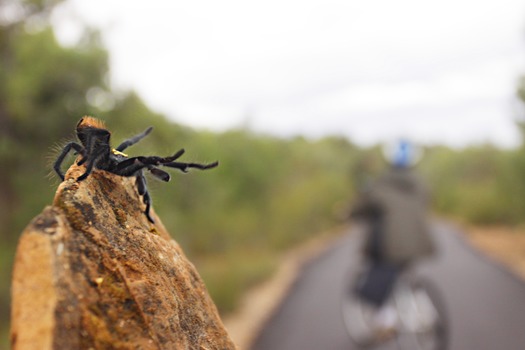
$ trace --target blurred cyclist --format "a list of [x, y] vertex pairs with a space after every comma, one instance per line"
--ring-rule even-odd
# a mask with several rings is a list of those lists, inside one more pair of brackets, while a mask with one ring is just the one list
[[[414, 262], [422, 258], [432, 255], [435, 250], [434, 244], [430, 236], [427, 221], [428, 193], [426, 188], [419, 178], [411, 169], [417, 158], [416, 149], [408, 141], [400, 141], [388, 156], [390, 164], [388, 171], [362, 191], [352, 210], [352, 217], [363, 221], [367, 226], [367, 234], [364, 247], [364, 256], [368, 263], [368, 269], [357, 282], [356, 291], [361, 298], [377, 308], [381, 307], [388, 296], [399, 273]], [[393, 321], [389, 310], [381, 310], [378, 314], [379, 320], [385, 327], [392, 326]]]

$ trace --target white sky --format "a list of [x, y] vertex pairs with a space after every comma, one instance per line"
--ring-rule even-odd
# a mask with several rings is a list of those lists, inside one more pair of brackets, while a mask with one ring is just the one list
[[59, 40], [64, 43], [75, 42], [82, 21], [100, 28], [111, 56], [111, 83], [117, 89], [135, 89], [150, 107], [183, 124], [215, 130], [246, 126], [255, 130], [284, 136], [300, 134], [315, 137], [331, 134], [344, 135], [361, 144], [369, 144], [404, 136], [423, 143], [445, 143], [455, 146], [490, 141], [502, 146], [513, 146], [520, 143], [514, 120], [519, 111], [514, 97], [518, 78], [525, 70], [525, 0], [360, 0], [222, 0], [155, 0], [141, 1], [119, 0], [69, 0], [55, 12], [54, 22]]

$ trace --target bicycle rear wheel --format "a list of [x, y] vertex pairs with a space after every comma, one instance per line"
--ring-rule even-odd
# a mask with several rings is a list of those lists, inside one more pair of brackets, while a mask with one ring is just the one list
[[[364, 349], [372, 349], [381, 344], [383, 345], [389, 342], [395, 342], [395, 328], [385, 329], [384, 325], [378, 324], [378, 315], [385, 305], [379, 306], [362, 299], [355, 290], [355, 281], [349, 281], [346, 285], [342, 299], [341, 307], [343, 322], [347, 333], [351, 341], [357, 348]], [[390, 298], [385, 301], [385, 304], [389, 304], [393, 301]]]
[[345, 295], [342, 300], [342, 314], [344, 323], [346, 330], [352, 341], [352, 342], [360, 347], [368, 347], [374, 343], [375, 339], [375, 329], [372, 321], [375, 313], [375, 311], [371, 306], [364, 303], [355, 295]]
[[398, 312], [400, 324], [399, 329], [400, 333], [397, 339], [399, 346], [403, 349], [436, 350], [446, 350], [448, 345], [448, 326], [447, 315], [444, 302], [437, 288], [429, 281], [425, 279], [420, 278], [400, 283], [393, 296]]

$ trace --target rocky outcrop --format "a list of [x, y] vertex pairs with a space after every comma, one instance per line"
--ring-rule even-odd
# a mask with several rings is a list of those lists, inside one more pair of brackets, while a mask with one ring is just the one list
[[53, 205], [48, 207], [30, 223], [21, 236], [16, 254], [12, 288], [12, 319], [11, 340], [13, 349], [235, 349], [221, 321], [216, 308], [195, 268], [188, 260], [179, 246], [170, 236], [155, 213], [151, 213], [157, 224], [151, 224], [143, 213], [144, 207], [138, 195], [133, 178], [125, 178], [102, 171], [94, 171], [86, 180], [79, 182], [74, 181], [85, 169], [74, 164], [66, 175], [66, 179], [58, 188]]

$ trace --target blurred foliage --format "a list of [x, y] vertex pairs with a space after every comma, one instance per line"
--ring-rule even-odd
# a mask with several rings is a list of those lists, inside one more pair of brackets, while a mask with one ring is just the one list
[[[163, 116], [151, 111], [134, 92], [113, 92], [108, 84], [108, 53], [102, 46], [97, 32], [88, 29], [76, 47], [60, 47], [46, 18], [58, 1], [33, 0], [29, 1], [11, 0], [0, 3], [0, 239], [0, 336], [7, 334], [10, 277], [16, 242], [25, 225], [47, 205], [51, 203], [58, 181], [49, 167], [61, 144], [73, 137], [73, 129], [81, 115], [91, 114], [105, 120], [112, 131], [115, 143], [152, 125], [156, 128], [149, 137], [129, 150], [129, 154], [170, 154], [183, 147], [188, 150], [183, 159], [191, 161], [220, 161], [220, 167], [211, 171], [186, 174], [174, 173], [170, 184], [150, 181], [154, 207], [166, 226], [196, 264], [221, 311], [233, 310], [242, 291], [270, 275], [277, 265], [277, 258], [281, 252], [320, 232], [337, 224], [355, 191], [385, 167], [379, 147], [363, 149], [340, 137], [329, 137], [314, 141], [301, 138], [286, 139], [257, 134], [242, 129], [219, 133], [199, 131], [170, 122]], [[427, 148], [420, 169], [433, 191], [435, 208], [438, 212], [482, 224], [519, 224], [525, 222], [525, 149], [501, 150], [487, 144], [460, 150], [438, 146]], [[518, 92], [525, 97], [523, 86]]]
[[427, 150], [425, 157], [420, 166], [420, 171], [431, 185], [434, 197], [433, 202], [435, 209], [440, 213], [459, 218], [475, 224], [504, 224], [513, 225], [523, 223], [525, 218], [524, 206], [525, 190], [525, 154], [522, 148], [514, 150], [502, 150], [489, 145], [483, 145], [460, 150], [454, 150], [443, 147], [437, 147]]

